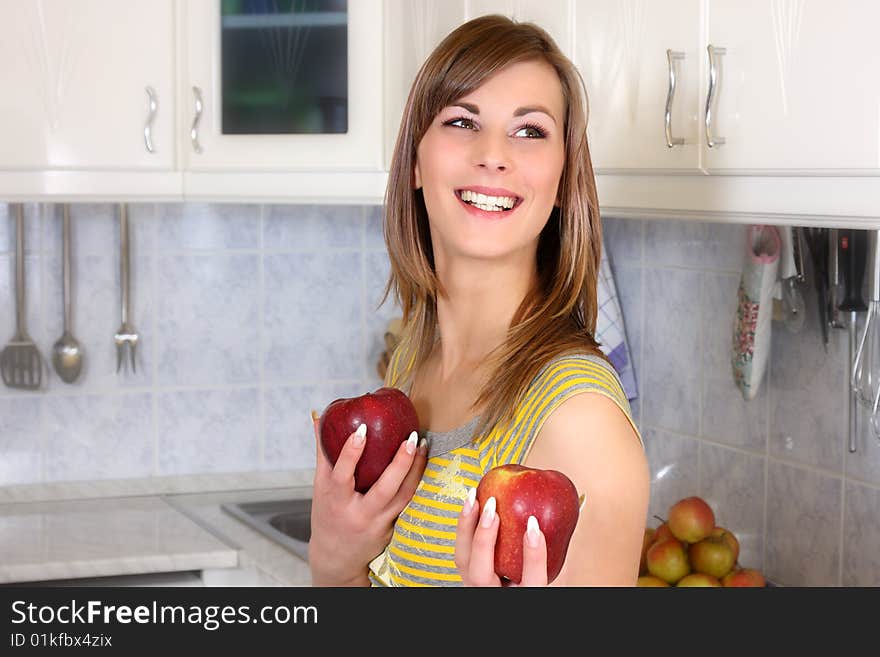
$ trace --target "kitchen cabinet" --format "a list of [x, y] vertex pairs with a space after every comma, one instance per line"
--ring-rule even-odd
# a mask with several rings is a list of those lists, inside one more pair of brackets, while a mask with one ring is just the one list
[[385, 94], [385, 149], [384, 166], [386, 171], [390, 170], [394, 148], [398, 135], [404, 108], [414, 79], [427, 57], [446, 35], [465, 21], [465, 0], [448, 0], [444, 2], [433, 0], [385, 0], [385, 33], [389, 36], [385, 40], [384, 54]]
[[662, 0], [658, 2], [636, 2], [616, 0], [582, 0], [577, 2], [574, 23], [577, 37], [572, 59], [580, 71], [587, 89], [589, 110], [588, 136], [593, 164], [597, 173], [614, 172], [636, 173], [645, 171], [699, 173], [701, 152], [699, 95], [703, 52], [701, 45], [701, 0]]
[[182, 4], [181, 21], [185, 45], [178, 93], [179, 99], [184, 192], [189, 197], [253, 196], [263, 199], [277, 195], [350, 197], [354, 199], [380, 197], [384, 183], [382, 114], [383, 0], [323, 0], [309, 5], [239, 1], [191, 0]]
[[868, 0], [854, 0], [836, 5], [789, 0], [663, 0], [659, 2], [586, 0], [576, 2], [574, 60], [587, 83], [591, 109], [588, 132], [604, 216], [880, 228], [880, 87], [873, 73], [880, 63], [880, 55], [873, 46], [872, 28], [880, 19], [880, 6]]
[[718, 59], [718, 94], [715, 104], [716, 134], [725, 140], [719, 147], [704, 150], [704, 167], [711, 173], [745, 171], [751, 174], [880, 175], [880, 83], [875, 72], [880, 68], [880, 54], [874, 41], [880, 18], [880, 5], [874, 0], [847, 0], [842, 3], [751, 0], [708, 0], [706, 44], [725, 49]]
[[122, 187], [135, 194], [160, 196], [181, 194], [174, 135], [174, 45], [173, 0], [133, 0], [123, 3], [112, 0], [42, 0], [31, 2], [0, 0], [0, 23], [5, 29], [0, 45], [0, 145], [0, 195], [12, 197], [107, 191]]

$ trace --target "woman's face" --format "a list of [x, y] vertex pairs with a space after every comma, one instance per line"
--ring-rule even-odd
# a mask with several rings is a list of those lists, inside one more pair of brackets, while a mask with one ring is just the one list
[[[485, 81], [482, 86], [439, 111], [418, 146], [415, 172], [416, 188], [422, 188], [429, 221], [436, 264], [441, 265], [449, 257], [496, 258], [513, 255], [532, 256], [539, 236], [556, 202], [565, 156], [563, 127], [565, 102], [560, 81], [554, 68], [542, 60], [511, 64]], [[481, 210], [461, 199], [461, 189], [482, 187], [489, 199], [465, 194], [465, 198], [494, 208], [516, 203], [512, 209], [500, 212]]]

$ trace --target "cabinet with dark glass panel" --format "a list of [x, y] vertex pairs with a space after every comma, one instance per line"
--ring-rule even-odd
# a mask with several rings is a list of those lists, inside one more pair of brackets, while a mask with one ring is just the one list
[[184, 131], [183, 154], [187, 174], [205, 172], [382, 171], [382, 0], [188, 0], [183, 8], [185, 72], [181, 80], [179, 114]]

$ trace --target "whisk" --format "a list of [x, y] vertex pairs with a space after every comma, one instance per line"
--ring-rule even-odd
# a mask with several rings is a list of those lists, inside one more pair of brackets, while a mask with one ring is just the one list
[[856, 355], [851, 376], [851, 383], [859, 401], [871, 410], [871, 423], [875, 436], [880, 440], [880, 417], [877, 412], [880, 401], [880, 354], [880, 243], [880, 231], [874, 231], [871, 284], [870, 289], [871, 300], [868, 308], [863, 332]]

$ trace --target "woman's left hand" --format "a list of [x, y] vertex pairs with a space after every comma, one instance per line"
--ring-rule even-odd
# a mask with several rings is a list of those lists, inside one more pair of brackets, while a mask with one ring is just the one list
[[[475, 498], [476, 489], [471, 489], [459, 516], [455, 546], [455, 562], [465, 586], [517, 586], [507, 580], [502, 581], [494, 571], [495, 545], [499, 527], [499, 519], [495, 509], [496, 502], [494, 497], [488, 499], [481, 513]], [[536, 521], [530, 518], [531, 529], [527, 529], [523, 537], [523, 558], [522, 579], [518, 586], [547, 586], [547, 555], [545, 538]]]

